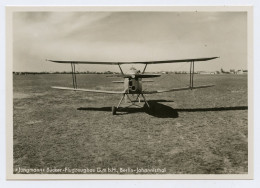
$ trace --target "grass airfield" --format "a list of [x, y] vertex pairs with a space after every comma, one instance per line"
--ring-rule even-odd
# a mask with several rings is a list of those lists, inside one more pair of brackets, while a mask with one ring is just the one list
[[[145, 96], [153, 108], [152, 112], [134, 108], [122, 110], [113, 117], [110, 106], [117, 105], [121, 96], [117, 95], [67, 91], [51, 89], [50, 86], [58, 86], [71, 87], [72, 77], [68, 74], [45, 74], [41, 75], [13, 75], [13, 160], [15, 174], [17, 168], [67, 168], [71, 169], [78, 168], [99, 169], [116, 168], [132, 169], [141, 168], [147, 169], [156, 168], [166, 168], [166, 174], [244, 174], [248, 172], [248, 114], [247, 75], [194, 75], [194, 85], [215, 84], [212, 88], [187, 91], [172, 92]], [[88, 75], [77, 75], [78, 88], [113, 90], [123, 90], [123, 84], [116, 84], [111, 82], [121, 78], [108, 78], [104, 75]], [[173, 74], [154, 79], [155, 83], [144, 83], [143, 88], [150, 90], [163, 89], [186, 86], [189, 82], [189, 75], [177, 75]], [[117, 171], [109, 174], [135, 174], [135, 172], [128, 171], [124, 172]], [[95, 171], [95, 173], [109, 173]], [[58, 173], [68, 173], [63, 171]]]

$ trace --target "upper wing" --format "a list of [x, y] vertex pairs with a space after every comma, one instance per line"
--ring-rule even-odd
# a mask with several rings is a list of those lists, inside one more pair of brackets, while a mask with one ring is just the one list
[[90, 92], [99, 93], [114, 94], [123, 94], [126, 92], [122, 91], [114, 91], [98, 90], [83, 89], [77, 88], [77, 89], [65, 87], [59, 87], [53, 86], [52, 88], [56, 89], [67, 90], [79, 91]]
[[206, 61], [218, 58], [219, 57], [208, 57], [206, 58], [202, 58], [184, 59], [169, 60], [157, 61], [145, 61], [127, 62], [105, 62], [97, 61], [99, 62], [91, 61], [68, 61], [50, 60], [46, 60], [49, 61], [57, 63], [67, 63], [84, 64], [97, 64], [110, 65], [127, 64], [154, 64], [171, 63], [189, 62], [194, 61]]
[[170, 92], [177, 91], [188, 90], [195, 89], [206, 88], [214, 86], [215, 85], [201, 85], [203, 86], [198, 86], [194, 87], [190, 88], [192, 87], [178, 88], [174, 88], [166, 90], [151, 91], [143, 91], [143, 94], [153, 94], [157, 93]]

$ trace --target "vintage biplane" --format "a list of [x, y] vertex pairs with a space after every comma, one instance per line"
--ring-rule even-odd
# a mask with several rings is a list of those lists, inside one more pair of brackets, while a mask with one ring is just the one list
[[[170, 92], [195, 89], [206, 88], [214, 86], [215, 85], [205, 85], [195, 86], [193, 85], [194, 81], [194, 62], [201, 61], [206, 61], [213, 60], [219, 57], [210, 57], [206, 58], [183, 59], [173, 60], [156, 61], [136, 62], [104, 62], [82, 61], [69, 61], [47, 60], [48, 61], [58, 63], [71, 64], [72, 74], [73, 88], [52, 86], [52, 88], [64, 90], [69, 90], [78, 91], [99, 93], [112, 94], [121, 94], [122, 96], [117, 106], [112, 106], [112, 114], [115, 115], [117, 110], [119, 110], [122, 102], [124, 98], [130, 101], [130, 105], [125, 106], [120, 108], [126, 108], [134, 105], [139, 106], [135, 104], [138, 102], [140, 103], [140, 96], [142, 97], [144, 102], [149, 109], [150, 107], [144, 95], [147, 94], [154, 94], [159, 93]], [[76, 71], [75, 64], [90, 64], [113, 65], [118, 65], [121, 73], [113, 76], [124, 78], [124, 81], [113, 81], [116, 83], [124, 83], [124, 87], [123, 91], [115, 91], [97, 90], [78, 88], [77, 84]], [[142, 89], [142, 82], [146, 82], [141, 80], [144, 78], [150, 78], [162, 76], [159, 74], [149, 74], [145, 72], [147, 65], [152, 64], [178, 63], [183, 63], [185, 62], [190, 63], [190, 82], [188, 87], [177, 88], [173, 88], [165, 90], [158, 90], [150, 91]], [[145, 64], [144, 68], [142, 71], [135, 69], [133, 66], [128, 73], [124, 73], [121, 66], [125, 64]], [[135, 99], [130, 98], [129, 95], [136, 95]], [[148, 82], [152, 80], [145, 80]]]

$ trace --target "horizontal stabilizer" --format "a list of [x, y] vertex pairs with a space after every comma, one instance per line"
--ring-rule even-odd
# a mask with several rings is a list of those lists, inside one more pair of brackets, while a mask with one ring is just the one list
[[142, 82], [154, 82], [154, 80], [142, 80]]
[[158, 74], [136, 74], [135, 77], [138, 78], [148, 78], [159, 77], [162, 75]]
[[124, 81], [112, 81], [112, 83], [124, 83]]
[[[112, 81], [112, 83], [124, 83], [124, 81]], [[142, 82], [155, 82], [152, 80], [142, 80]]]
[[114, 91], [98, 90], [83, 89], [77, 88], [77, 89], [65, 87], [60, 87], [52, 86], [52, 88], [56, 89], [65, 90], [80, 91], [88, 92], [99, 93], [115, 94], [123, 94], [126, 92], [122, 91]]
[[109, 76], [111, 77], [115, 77], [130, 78], [148, 78], [159, 77], [162, 75], [158, 74], [116, 74], [118, 75]]
[[122, 75], [117, 75], [117, 77], [130, 78], [148, 78], [159, 77], [162, 75], [158, 74], [120, 74]]
[[166, 90], [150, 91], [144, 91], [143, 94], [153, 94], [158, 93], [171, 92], [178, 91], [187, 90], [198, 89], [212, 87], [215, 85], [202, 85], [200, 86], [190, 87], [178, 88], [174, 88]]

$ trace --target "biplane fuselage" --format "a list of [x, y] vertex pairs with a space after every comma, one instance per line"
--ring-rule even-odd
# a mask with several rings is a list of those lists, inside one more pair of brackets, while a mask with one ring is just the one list
[[124, 86], [126, 93], [133, 94], [140, 94], [142, 91], [142, 79], [140, 78], [125, 78], [124, 82]]
[[124, 88], [126, 92], [126, 93], [133, 94], [138, 94], [142, 93], [142, 78], [138, 78], [137, 75], [140, 74], [140, 71], [135, 69], [133, 66], [130, 70], [131, 71], [127, 74], [131, 75], [131, 77], [125, 78], [124, 81]]

